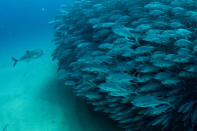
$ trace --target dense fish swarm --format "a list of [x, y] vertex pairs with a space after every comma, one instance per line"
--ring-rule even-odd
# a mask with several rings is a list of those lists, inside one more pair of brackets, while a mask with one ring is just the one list
[[94, 110], [104, 112], [108, 114], [110, 118], [118, 122], [127, 131], [150, 130], [179, 131], [193, 131], [197, 129], [197, 2], [194, 0], [77, 0], [72, 6], [62, 6], [60, 11], [55, 20], [50, 22], [54, 24], [55, 30], [55, 36], [54, 41], [56, 48], [53, 54], [54, 59], [57, 59], [59, 63], [59, 70], [65, 71], [60, 77], [65, 80], [65, 86], [73, 88], [77, 95], [84, 97], [88, 102], [94, 106]]

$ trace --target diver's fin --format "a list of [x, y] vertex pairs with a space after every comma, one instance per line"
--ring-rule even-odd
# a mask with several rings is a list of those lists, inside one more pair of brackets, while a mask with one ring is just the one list
[[27, 55], [29, 53], [31, 52], [28, 50], [26, 50]]
[[12, 59], [14, 62], [13, 66], [15, 67], [18, 61], [16, 58], [12, 57]]

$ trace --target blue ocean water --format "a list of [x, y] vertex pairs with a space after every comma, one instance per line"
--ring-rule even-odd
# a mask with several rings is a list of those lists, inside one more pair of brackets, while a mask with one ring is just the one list
[[[0, 11], [0, 19], [1, 23], [0, 30], [0, 38], [1, 52], [2, 54], [2, 50], [11, 51], [12, 53], [15, 52], [11, 49], [21, 48], [25, 48], [24, 46], [28, 47], [32, 45], [28, 43], [35, 39], [38, 39], [38, 35], [39, 37], [42, 33], [42, 37], [39, 38], [45, 38], [52, 34], [52, 29], [48, 23], [54, 17], [58, 11], [59, 6], [63, 3], [68, 4], [72, 2], [73, 1], [67, 1], [59, 0], [55, 1], [51, 0], [47, 1], [32, 1], [34, 0], [22, 1], [2, 0], [0, 3], [1, 8]], [[28, 42], [21, 43], [17, 43], [18, 40], [23, 40], [26, 39], [33, 39]], [[34, 43], [34, 45], [40, 45], [40, 43]]]
[[[70, 4], [74, 1], [64, 0], [22, 0], [18, 1], [10, 0], [1, 0], [0, 3], [0, 91], [0, 130], [5, 131], [103, 131], [118, 130], [118, 128], [107, 119], [103, 119], [100, 115], [91, 111], [84, 101], [74, 96], [70, 89], [65, 88], [62, 81], [58, 79], [57, 66], [55, 62], [51, 60], [51, 54], [54, 49], [54, 46], [52, 42], [54, 29], [47, 23], [54, 18], [58, 11], [61, 4]], [[33, 50], [36, 49], [40, 49], [44, 51], [44, 55], [39, 58], [26, 62], [19, 61], [14, 68], [11, 57], [15, 57], [17, 59], [24, 55], [27, 50]]]
[[197, 42], [197, 0], [74, 0], [48, 0], [50, 1], [26, 0], [17, 1], [9, 0], [0, 0], [0, 131], [119, 131], [123, 130], [130, 131], [197, 131], [197, 125]]

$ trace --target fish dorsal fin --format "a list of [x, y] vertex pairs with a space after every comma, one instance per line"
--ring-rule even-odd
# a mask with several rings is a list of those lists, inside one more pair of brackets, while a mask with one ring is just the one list
[[26, 50], [27, 55], [29, 53], [31, 52], [28, 50]]

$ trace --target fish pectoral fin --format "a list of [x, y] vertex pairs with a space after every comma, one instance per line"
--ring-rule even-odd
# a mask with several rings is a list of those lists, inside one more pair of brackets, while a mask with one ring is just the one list
[[14, 62], [13, 66], [15, 67], [18, 61], [16, 58], [12, 57], [12, 59]]

